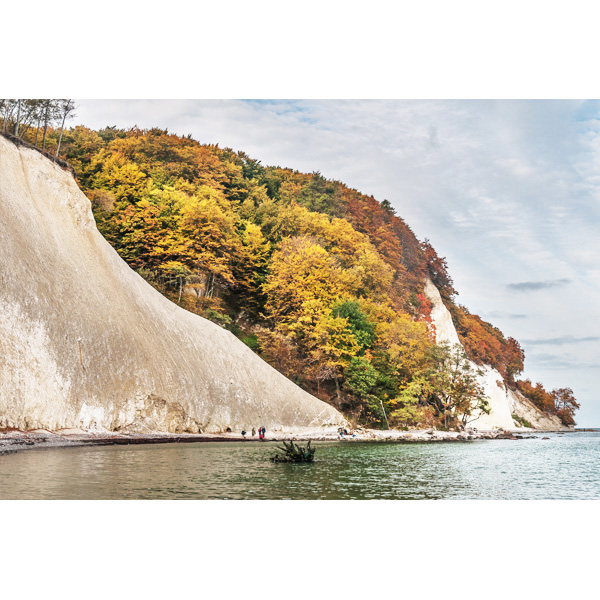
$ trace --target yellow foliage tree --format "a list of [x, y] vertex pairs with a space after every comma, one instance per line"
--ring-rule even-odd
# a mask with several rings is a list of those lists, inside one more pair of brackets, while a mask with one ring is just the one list
[[357, 296], [372, 296], [376, 298], [386, 297], [393, 278], [393, 270], [381, 257], [366, 236], [355, 230], [347, 220], [336, 218], [330, 219], [327, 215], [310, 211], [305, 207], [293, 203], [280, 210], [278, 231], [281, 236], [308, 236], [317, 240], [323, 248], [338, 260], [340, 266], [348, 270], [348, 279], [352, 281], [351, 288], [353, 294]]
[[307, 237], [295, 237], [284, 241], [272, 259], [270, 273], [264, 288], [267, 299], [265, 306], [267, 314], [281, 331], [292, 336], [307, 357], [312, 378], [318, 382], [333, 378], [339, 391], [338, 379], [343, 369], [360, 350], [360, 346], [352, 332], [347, 319], [334, 316], [331, 309], [338, 299], [348, 297], [354, 281], [352, 276], [339, 265], [339, 261], [312, 239]]
[[101, 150], [93, 159], [91, 169], [100, 168], [93, 178], [91, 187], [109, 189], [115, 196], [119, 200], [126, 200], [129, 202], [134, 202], [140, 198], [147, 187], [146, 175], [135, 163], [128, 160], [121, 153], [112, 153], [108, 155], [105, 150]]
[[260, 227], [253, 223], [245, 221], [240, 237], [241, 241], [233, 266], [233, 272], [236, 282], [235, 291], [240, 305], [244, 306], [249, 312], [257, 312], [264, 303], [262, 285], [265, 281], [267, 265], [271, 250], [271, 244], [264, 236]]
[[193, 270], [205, 274], [204, 295], [208, 297], [213, 296], [215, 280], [233, 284], [235, 280], [231, 267], [240, 250], [240, 240], [236, 231], [236, 218], [229, 202], [221, 193], [214, 189], [202, 186], [196, 195], [183, 197], [180, 207], [180, 229], [186, 243], [188, 259]]
[[280, 248], [272, 257], [270, 273], [263, 288], [267, 298], [265, 306], [268, 318], [287, 328], [297, 322], [303, 311], [303, 306], [307, 301], [318, 300], [324, 310], [329, 310], [336, 299], [348, 293], [352, 285], [353, 279], [326, 250], [313, 239], [306, 237], [293, 237], [283, 241]]
[[414, 321], [409, 315], [402, 313], [396, 313], [392, 321], [380, 331], [380, 344], [386, 351], [395, 369], [400, 380], [406, 381], [427, 367], [429, 359], [429, 352], [433, 345], [432, 339], [426, 323], [419, 321]]

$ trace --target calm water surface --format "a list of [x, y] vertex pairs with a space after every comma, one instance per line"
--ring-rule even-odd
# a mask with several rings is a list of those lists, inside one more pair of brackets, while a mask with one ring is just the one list
[[[273, 464], [269, 460], [278, 443], [209, 443], [71, 448], [34, 450], [0, 456], [0, 499], [600, 499], [600, 433], [568, 433], [563, 435], [540, 433], [538, 439], [514, 441], [505, 440], [434, 444], [346, 443], [316, 443], [315, 464], [303, 465]], [[551, 440], [541, 440], [546, 434]]]

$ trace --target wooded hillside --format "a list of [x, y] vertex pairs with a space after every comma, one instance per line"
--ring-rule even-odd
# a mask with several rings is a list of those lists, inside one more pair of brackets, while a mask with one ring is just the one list
[[[428, 241], [420, 241], [387, 200], [381, 202], [317, 173], [306, 174], [280, 167], [267, 167], [243, 153], [208, 145], [158, 129], [147, 130], [106, 128], [97, 132], [83, 127], [63, 129], [49, 127], [43, 139], [47, 149], [58, 148], [75, 170], [80, 187], [91, 200], [99, 230], [129, 265], [172, 301], [227, 328], [287, 377], [359, 422], [383, 426], [447, 425], [464, 394], [472, 400], [473, 416], [486, 405], [478, 400], [478, 388], [467, 362], [450, 349], [436, 345], [430, 305], [422, 290], [425, 277], [432, 278], [452, 316], [461, 342], [472, 361], [494, 365], [512, 387], [523, 369], [524, 353], [517, 342], [456, 303], [456, 295], [446, 262]], [[557, 411], [571, 423], [574, 411], [545, 403], [543, 410]], [[31, 126], [23, 135], [31, 144], [42, 138]]]

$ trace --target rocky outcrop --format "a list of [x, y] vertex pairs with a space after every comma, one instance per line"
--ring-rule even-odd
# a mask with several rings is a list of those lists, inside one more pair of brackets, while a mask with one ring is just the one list
[[[484, 387], [491, 409], [490, 415], [483, 415], [476, 420], [472, 422], [472, 426], [482, 429], [494, 428], [513, 429], [521, 426], [512, 419], [513, 414], [528, 421], [534, 428], [544, 430], [553, 430], [564, 429], [559, 419], [555, 416], [542, 412], [521, 394], [508, 388], [499, 372], [489, 365], [478, 365], [472, 362], [472, 367], [483, 372], [479, 379]], [[432, 304], [432, 317], [436, 332], [436, 339], [438, 343], [446, 342], [452, 345], [460, 343], [452, 318], [441, 297], [439, 291], [429, 279], [425, 283], [424, 293]]]
[[306, 393], [267, 364], [228, 331], [171, 303], [127, 266], [97, 230], [88, 199], [78, 188], [71, 174], [33, 149], [15, 145], [0, 135], [0, 426], [24, 429], [101, 428], [116, 431], [214, 432], [263, 425], [272, 431], [345, 424], [343, 416], [332, 407]]

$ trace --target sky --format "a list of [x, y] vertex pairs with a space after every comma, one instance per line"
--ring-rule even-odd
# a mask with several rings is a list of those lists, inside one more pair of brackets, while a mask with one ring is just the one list
[[380, 200], [389, 200], [399, 216], [405, 219], [419, 239], [429, 239], [440, 255], [446, 257], [460, 303], [520, 342], [526, 354], [524, 378], [542, 382], [546, 388], [571, 387], [581, 406], [576, 418], [579, 427], [600, 426], [600, 199], [600, 102], [563, 100], [428, 100], [79, 100], [74, 123], [97, 129], [108, 125], [167, 128], [171, 132], [242, 151], [266, 165], [289, 167], [304, 172], [318, 171]]

